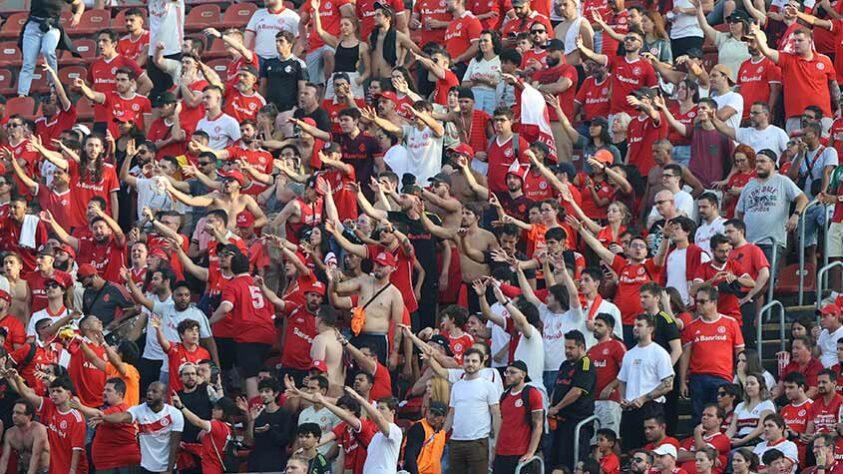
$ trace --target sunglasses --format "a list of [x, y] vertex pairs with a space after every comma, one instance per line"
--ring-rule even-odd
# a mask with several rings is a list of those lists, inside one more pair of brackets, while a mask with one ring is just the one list
[[539, 30], [531, 30], [530, 33], [533, 34], [538, 34], [545, 33], [548, 31], [546, 30], [543, 29]]
[[51, 283], [47, 283], [45, 284], [45, 288], [60, 288], [60, 286], [58, 283], [52, 282]]

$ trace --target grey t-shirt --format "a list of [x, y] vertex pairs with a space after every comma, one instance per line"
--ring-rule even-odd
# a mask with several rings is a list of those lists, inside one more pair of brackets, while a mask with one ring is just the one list
[[790, 215], [790, 205], [802, 191], [798, 187], [790, 178], [780, 174], [776, 174], [765, 182], [757, 178], [750, 181], [743, 189], [737, 203], [736, 211], [743, 213], [743, 219], [747, 229], [746, 239], [750, 242], [755, 242], [762, 238], [771, 237], [781, 245], [785, 245], [786, 241], [785, 225]]

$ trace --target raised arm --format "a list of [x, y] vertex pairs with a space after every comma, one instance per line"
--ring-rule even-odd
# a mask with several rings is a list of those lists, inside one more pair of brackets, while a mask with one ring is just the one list
[[72, 236], [57, 222], [55, 220], [49, 210], [44, 210], [39, 213], [40, 219], [50, 225], [55, 235], [61, 242], [71, 246], [77, 253], [79, 250], [79, 240]]
[[73, 87], [79, 89], [82, 94], [83, 95], [90, 100], [98, 104], [104, 104], [106, 100], [106, 95], [103, 93], [95, 91], [85, 84], [85, 81], [81, 78], [77, 78], [73, 80]]
[[206, 208], [212, 205], [214, 201], [212, 194], [207, 194], [203, 196], [194, 196], [182, 192], [175, 188], [169, 180], [164, 181], [164, 182], [168, 192], [170, 193], [173, 198], [189, 206], [195, 207]]
[[582, 37], [578, 35], [576, 39], [576, 45], [580, 52], [585, 58], [593, 60], [597, 63], [605, 66], [609, 64], [609, 56], [597, 53], [592, 50], [585, 45]]
[[750, 27], [750, 36], [754, 38], [756, 47], [760, 53], [778, 65], [779, 64], [780, 56], [778, 51], [770, 48], [767, 44], [767, 39], [766, 35], [757, 24], [752, 24]]
[[616, 255], [606, 248], [593, 234], [583, 227], [579, 221], [570, 216], [566, 216], [566, 221], [574, 230], [578, 232], [585, 242], [605, 264], [611, 265]]
[[358, 256], [363, 259], [368, 258], [368, 251], [366, 245], [357, 244], [353, 243], [347, 239], [337, 227], [334, 222], [327, 221], [325, 224], [325, 230], [332, 235], [338, 244], [346, 251]]

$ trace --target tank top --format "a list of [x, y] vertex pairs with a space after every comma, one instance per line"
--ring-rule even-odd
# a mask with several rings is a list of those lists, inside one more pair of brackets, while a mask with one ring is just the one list
[[287, 240], [298, 245], [299, 241], [298, 234], [301, 228], [308, 226], [315, 226], [322, 222], [322, 207], [323, 203], [321, 198], [313, 203], [309, 204], [302, 198], [298, 197], [295, 199], [299, 202], [301, 214], [300, 221], [296, 223], [287, 222], [286, 236]]
[[350, 73], [357, 72], [357, 63], [359, 59], [359, 48], [360, 44], [358, 41], [358, 44], [352, 47], [343, 47], [341, 43], [337, 45], [335, 56], [335, 72], [345, 72]]

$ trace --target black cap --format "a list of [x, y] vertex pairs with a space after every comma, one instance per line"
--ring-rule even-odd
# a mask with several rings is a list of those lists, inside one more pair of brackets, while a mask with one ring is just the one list
[[576, 176], [577, 172], [573, 164], [566, 162], [561, 162], [549, 168], [555, 173], [564, 173], [568, 175], [568, 180], [573, 180]]
[[395, 16], [393, 8], [389, 5], [384, 3], [379, 2], [375, 2], [373, 6], [373, 10], [383, 10], [386, 14], [392, 18]]
[[436, 182], [442, 182], [447, 184], [450, 186], [452, 183], [450, 176], [444, 173], [439, 173], [434, 176], [430, 178], [429, 177], [429, 182], [433, 183]]
[[228, 252], [236, 255], [242, 253], [239, 247], [233, 244], [224, 244], [218, 243], [217, 248], [217, 255]]
[[5, 96], [1, 95], [0, 96], [0, 104], [6, 104], [7, 102], [7, 98]]
[[649, 87], [642, 87], [635, 90], [630, 94], [638, 98], [646, 98], [650, 99], [654, 98], [656, 94], [655, 90]]
[[241, 68], [237, 73], [242, 72], [244, 71], [249, 73], [256, 77], [258, 77], [258, 73], [254, 66], [252, 65], [245, 65], [245, 66]]
[[770, 149], [762, 149], [756, 153], [756, 159], [759, 157], [763, 156], [770, 159], [778, 167], [778, 157], [774, 151]]
[[590, 121], [589, 125], [598, 125], [604, 127], [608, 127], [608, 119], [604, 117], [600, 116], [596, 116], [598, 117], [593, 117]]
[[527, 366], [525, 362], [521, 360], [516, 360], [508, 364], [507, 368], [515, 368], [524, 372], [525, 374], [525, 382], [530, 382], [531, 380], [529, 376], [529, 371]]
[[694, 47], [689, 49], [685, 52], [685, 55], [692, 59], [703, 59], [704, 55], [702, 51], [698, 48]]
[[161, 107], [167, 104], [174, 103], [178, 101], [175, 95], [172, 92], [166, 91], [153, 98], [152, 106], [156, 108]]
[[727, 22], [735, 22], [739, 21], [744, 22], [749, 22], [750, 20], [749, 16], [746, 11], [740, 10], [734, 10], [726, 19]]
[[431, 401], [428, 410], [432, 414], [440, 416], [447, 416], [448, 408], [443, 402], [434, 400], [435, 401]]
[[565, 50], [565, 46], [563, 42], [560, 40], [555, 38], [550, 40], [546, 43], [546, 44], [544, 48], [549, 51], [554, 50], [564, 51]]
[[437, 344], [444, 348], [447, 356], [453, 356], [453, 353], [450, 347], [450, 342], [442, 335], [438, 334], [433, 336], [432, 336], [429, 342]]

